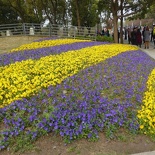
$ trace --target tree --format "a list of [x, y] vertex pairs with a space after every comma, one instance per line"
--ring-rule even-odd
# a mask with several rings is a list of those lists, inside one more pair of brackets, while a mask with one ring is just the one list
[[40, 23], [45, 21], [45, 18], [43, 17], [42, 6], [40, 2], [40, 0], [26, 0], [25, 9], [26, 9], [25, 13], [26, 12], [28, 17], [30, 17], [32, 23], [33, 22]]
[[28, 22], [39, 23], [44, 22], [47, 18], [51, 24], [67, 24], [67, 1], [65, 0], [1, 0], [5, 5], [9, 7], [13, 10], [18, 14], [18, 19], [20, 19], [20, 21], [24, 23]]
[[155, 23], [155, 1], [151, 6], [148, 13], [147, 12], [146, 17], [154, 20], [154, 25]]
[[79, 27], [82, 26], [91, 27], [95, 26], [98, 21], [99, 21], [97, 5], [98, 1], [96, 0], [70, 0], [69, 3], [70, 1], [71, 11], [70, 9], [71, 13], [70, 15], [72, 20], [72, 25], [79, 26]]
[[18, 19], [22, 22], [37, 22], [37, 23], [42, 21], [43, 19], [42, 12], [42, 8], [40, 6], [39, 0], [2, 0], [3, 4], [4, 4], [9, 7], [13, 10], [18, 14]]
[[66, 4], [67, 4], [65, 0], [41, 0], [42, 10], [43, 8], [44, 14], [50, 22], [52, 24], [64, 24], [64, 20], [66, 19], [64, 19], [66, 16], [66, 9], [67, 11]]
[[9, 6], [4, 3], [0, 0], [0, 24], [8, 24], [15, 23], [19, 22], [18, 17], [18, 15], [16, 11], [15, 11]]
[[104, 23], [107, 27], [108, 28], [112, 28], [112, 26], [109, 22], [112, 20], [111, 13], [111, 9], [108, 8], [110, 8], [110, 4], [108, 5], [109, 4], [105, 5], [104, 3], [105, 2], [100, 0], [98, 3], [98, 9], [100, 21], [102, 21], [102, 23]]

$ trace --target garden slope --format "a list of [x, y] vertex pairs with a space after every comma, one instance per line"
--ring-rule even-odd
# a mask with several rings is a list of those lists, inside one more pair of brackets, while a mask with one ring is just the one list
[[[74, 128], [80, 128], [77, 131], [76, 136], [80, 135], [81, 128], [84, 133], [83, 138], [87, 137], [89, 138], [95, 138], [94, 133], [98, 138], [97, 129], [103, 130], [107, 134], [112, 133], [108, 136], [117, 136], [117, 134], [113, 134], [113, 130], [108, 130], [109, 127], [112, 127], [111, 123], [118, 131], [120, 127], [128, 126], [129, 129], [137, 129], [137, 124], [136, 116], [134, 112], [132, 113], [127, 110], [134, 109], [141, 105], [142, 97], [142, 93], [147, 89], [145, 84], [149, 74], [155, 66], [154, 61], [149, 57], [140, 51], [130, 51], [115, 56], [111, 58], [97, 64], [84, 69], [77, 74], [67, 78], [61, 83], [55, 86], [49, 86], [47, 92], [45, 89], [41, 92], [39, 96], [15, 102], [14, 104], [10, 105], [9, 109], [14, 108], [18, 111], [20, 115], [16, 114], [15, 118], [9, 118], [5, 119], [6, 125], [11, 125], [10, 123], [11, 119], [15, 121], [17, 117], [19, 122], [13, 122], [19, 124], [19, 130], [21, 130], [21, 126], [23, 126], [23, 118], [28, 111], [27, 107], [31, 107], [32, 109], [28, 118], [31, 123], [36, 120], [37, 115], [35, 114], [38, 109], [39, 115], [45, 113], [38, 120], [37, 125], [43, 129], [48, 132], [52, 129], [58, 130], [56, 129], [63, 129], [59, 131], [61, 136], [74, 134], [72, 130], [75, 124], [66, 125], [69, 123], [72, 122], [85, 122], [87, 126], [80, 126], [80, 123]], [[47, 119], [51, 114], [46, 110], [50, 110], [48, 105], [52, 100], [52, 104], [57, 106], [55, 113], [55, 121], [53, 118]], [[40, 111], [45, 109], [42, 109], [42, 103], [47, 105], [45, 111]], [[24, 115], [20, 114], [21, 109], [25, 110]], [[66, 126], [71, 127], [71, 129], [63, 130]], [[70, 118], [66, 119], [60, 120], [61, 116], [66, 116], [63, 118]], [[53, 122], [56, 124], [51, 126], [46, 126]], [[56, 122], [57, 120], [61, 126], [58, 126]], [[35, 101], [39, 101], [41, 106], [38, 106], [38, 102]], [[45, 122], [44, 116], [48, 122]], [[90, 124], [90, 128], [86, 127]], [[97, 58], [93, 56], [92, 59]], [[110, 52], [110, 48], [109, 50], [106, 52]], [[45, 126], [41, 126], [45, 123]], [[5, 132], [3, 134], [7, 136]], [[148, 64], [144, 63], [151, 62]], [[35, 134], [33, 133], [30, 131], [31, 134]], [[85, 129], [87, 128], [87, 132]]]

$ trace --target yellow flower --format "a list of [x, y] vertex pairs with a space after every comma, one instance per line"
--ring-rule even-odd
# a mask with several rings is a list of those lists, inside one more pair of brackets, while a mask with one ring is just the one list
[[144, 125], [140, 125], [140, 129], [143, 129], [144, 127]]
[[138, 111], [137, 117], [138, 117], [140, 121], [144, 122], [144, 125], [148, 127], [147, 128], [145, 132], [147, 134], [155, 134], [155, 123], [154, 125], [155, 119], [155, 68], [154, 68], [148, 78], [147, 84], [147, 88], [145, 93], [144, 94], [143, 103], [144, 103], [141, 108], [142, 109]]
[[87, 42], [85, 41], [89, 42], [89, 40], [83, 40], [69, 39], [58, 39], [56, 40], [47, 40], [40, 42], [35, 42], [28, 44], [21, 45], [20, 47], [16, 48], [11, 50], [11, 52], [26, 50], [41, 48], [46, 47], [57, 46], [55, 45], [70, 44], [76, 42]]

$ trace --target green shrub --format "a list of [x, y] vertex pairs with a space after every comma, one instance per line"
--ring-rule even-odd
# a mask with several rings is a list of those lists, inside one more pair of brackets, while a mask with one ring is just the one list
[[96, 39], [96, 41], [111, 42], [115, 42], [114, 41], [112, 37], [104, 36], [97, 36]]

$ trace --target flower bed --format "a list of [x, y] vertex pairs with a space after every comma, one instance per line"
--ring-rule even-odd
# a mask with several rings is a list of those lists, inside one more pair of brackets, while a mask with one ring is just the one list
[[[60, 53], [54, 53], [57, 55], [50, 55], [35, 59], [22, 60], [0, 68], [0, 96], [1, 105], [0, 112], [0, 119], [1, 125], [5, 126], [5, 129], [1, 131], [1, 136], [0, 149], [16, 145], [16, 149], [19, 149], [27, 144], [34, 141], [39, 137], [50, 132], [55, 132], [63, 137], [66, 143], [74, 139], [85, 138], [92, 140], [98, 139], [98, 132], [105, 132], [106, 136], [114, 139], [115, 133], [119, 128], [125, 128], [134, 133], [139, 132], [140, 127], [144, 133], [150, 129], [145, 127], [150, 125], [152, 127], [154, 119], [153, 111], [154, 105], [154, 77], [155, 60], [154, 60], [134, 46], [117, 44], [106, 44], [91, 42], [87, 44], [83, 41], [84, 46], [80, 43], [75, 43], [76, 47], [74, 51], [69, 44], [64, 46], [70, 46], [72, 50], [60, 50]], [[144, 118], [145, 114], [143, 112], [148, 112], [148, 104], [149, 104], [150, 118], [145, 124]], [[61, 47], [59, 46], [55, 46], [55, 51]], [[16, 142], [21, 138], [20, 145]], [[142, 111], [136, 112], [142, 107]], [[76, 48], [79, 44], [81, 48]], [[36, 51], [31, 52], [37, 52], [37, 48]]]
[[149, 75], [147, 83], [147, 90], [144, 94], [143, 103], [142, 108], [138, 111], [138, 115], [137, 116], [139, 119], [141, 132], [145, 134], [149, 135], [155, 139], [155, 68], [154, 68], [150, 75]]
[[[32, 59], [38, 59], [42, 57], [52, 55], [59, 54], [63, 52], [66, 52], [72, 50], [77, 50], [86, 47], [90, 46], [89, 47], [97, 45], [106, 44], [108, 43], [104, 42], [97, 42], [93, 41], [85, 42], [76, 42], [76, 40], [73, 41], [75, 41], [74, 43], [58, 45], [55, 46], [45, 47], [40, 48], [36, 49], [20, 51], [12, 52], [5, 54], [1, 54], [0, 61], [0, 66], [4, 66], [9, 64], [14, 63], [18, 61], [19, 62], [23, 60]], [[59, 43], [59, 40], [58, 41]]]
[[[71, 51], [57, 55], [52, 55], [40, 58], [41, 59], [35, 60], [29, 59], [24, 61], [18, 62], [2, 67], [0, 67], [0, 73], [1, 71], [0, 78], [1, 78], [0, 89], [2, 90], [0, 93], [0, 108], [6, 106], [12, 102], [16, 100], [20, 99], [24, 97], [28, 97], [36, 93], [44, 87], [48, 87], [50, 85], [55, 85], [61, 83], [64, 79], [77, 73], [82, 69], [84, 69], [99, 62], [116, 55], [120, 53], [125, 52], [128, 47], [130, 47], [131, 46], [122, 46], [118, 44], [116, 45], [102, 45], [84, 48], [83, 48], [79, 50]], [[132, 49], [136, 49], [135, 47], [131, 47], [131, 50]]]
[[31, 44], [26, 44], [22, 45], [19, 47], [11, 50], [11, 52], [21, 51], [26, 50], [36, 49], [46, 47], [57, 46], [55, 45], [70, 44], [76, 42], [89, 42], [89, 40], [83, 40], [67, 39], [59, 39], [53, 40], [54, 39], [50, 40], [46, 40], [35, 42], [29, 43]]

